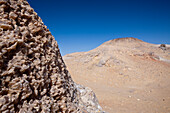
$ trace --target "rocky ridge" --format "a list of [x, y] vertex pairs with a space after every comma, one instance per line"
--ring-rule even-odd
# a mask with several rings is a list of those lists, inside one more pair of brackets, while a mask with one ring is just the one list
[[17, 112], [22, 113], [28, 112], [31, 113], [40, 113], [38, 112], [46, 113], [63, 112], [61, 113], [80, 112], [103, 112], [99, 105], [96, 97], [92, 90], [84, 87], [80, 85], [75, 84], [69, 74], [63, 61], [59, 50], [58, 45], [51, 33], [43, 23], [41, 19], [34, 11], [26, 0], [0, 0], [0, 65], [0, 112], [5, 113], [13, 113]]

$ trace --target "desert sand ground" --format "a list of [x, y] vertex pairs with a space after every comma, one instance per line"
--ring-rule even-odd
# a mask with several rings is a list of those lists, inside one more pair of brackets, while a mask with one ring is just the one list
[[98, 47], [90, 51], [86, 52], [82, 52], [69, 54], [64, 56], [64, 60], [71, 75], [74, 81], [78, 83], [91, 88], [95, 92], [100, 104], [105, 111], [111, 113], [170, 113], [170, 48], [167, 48], [166, 50], [159, 48], [159, 45], [152, 44], [144, 42], [140, 40], [133, 38], [124, 38], [120, 39], [115, 39], [104, 43]]

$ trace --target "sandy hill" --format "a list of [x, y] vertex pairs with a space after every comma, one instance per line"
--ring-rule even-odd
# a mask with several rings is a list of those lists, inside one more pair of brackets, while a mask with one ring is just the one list
[[64, 60], [66, 64], [69, 71], [76, 82], [90, 87], [95, 91], [101, 105], [105, 110], [111, 113], [147, 113], [166, 113], [170, 112], [170, 52], [169, 44], [165, 47], [160, 47], [160, 45], [151, 44], [135, 38], [129, 37], [131, 38], [121, 38], [108, 41], [104, 43], [98, 47], [90, 51], [86, 52], [82, 52], [69, 54], [64, 56]]

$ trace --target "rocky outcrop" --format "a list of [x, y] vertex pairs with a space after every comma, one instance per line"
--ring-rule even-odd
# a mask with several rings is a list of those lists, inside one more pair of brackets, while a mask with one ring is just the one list
[[136, 43], [137, 42], [141, 43], [139, 42], [144, 42], [142, 40], [135, 38], [131, 37], [128, 37], [124, 38], [119, 38], [108, 41], [102, 44], [105, 45], [112, 45], [116, 43], [119, 43], [126, 42], [128, 43], [133, 42], [131, 43], [135, 42]]
[[[69, 74], [63, 61], [59, 51], [58, 45], [54, 38], [46, 27], [41, 20], [30, 6], [26, 0], [0, 0], [0, 65], [0, 112], [5, 113], [11, 113], [18, 112], [22, 113], [29, 112], [37, 113], [42, 112], [42, 113], [59, 112], [65, 113], [76, 112], [102, 112], [101, 108], [98, 104], [97, 100], [94, 94], [91, 90], [87, 90], [82, 86], [76, 85]], [[90, 97], [91, 93], [94, 96]], [[79, 89], [83, 89], [83, 92]]]
[[166, 50], [166, 45], [164, 44], [162, 44], [158, 47], [161, 48], [162, 50]]
[[90, 112], [90, 113], [92, 112], [99, 113], [103, 110], [102, 109], [98, 103], [98, 101], [95, 95], [95, 94], [90, 88], [82, 86], [83, 85], [75, 84], [75, 85], [77, 89], [77, 93], [79, 102], [79, 106], [83, 109], [88, 111], [86, 112]]

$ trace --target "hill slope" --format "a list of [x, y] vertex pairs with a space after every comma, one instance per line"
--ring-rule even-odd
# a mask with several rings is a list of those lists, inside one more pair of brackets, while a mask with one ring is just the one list
[[69, 54], [64, 56], [64, 60], [66, 64], [69, 71], [73, 77], [76, 82], [92, 88], [95, 91], [101, 105], [105, 110], [111, 113], [114, 112], [124, 113], [127, 112], [136, 112], [134, 113], [143, 112], [147, 112], [151, 113], [156, 112], [163, 112], [165, 113], [170, 112], [170, 81], [170, 48], [159, 48], [159, 45], [156, 45], [144, 42], [138, 39], [130, 37], [131, 38], [121, 38], [108, 41], [104, 43], [98, 47], [90, 51], [86, 52], [75, 53]]

